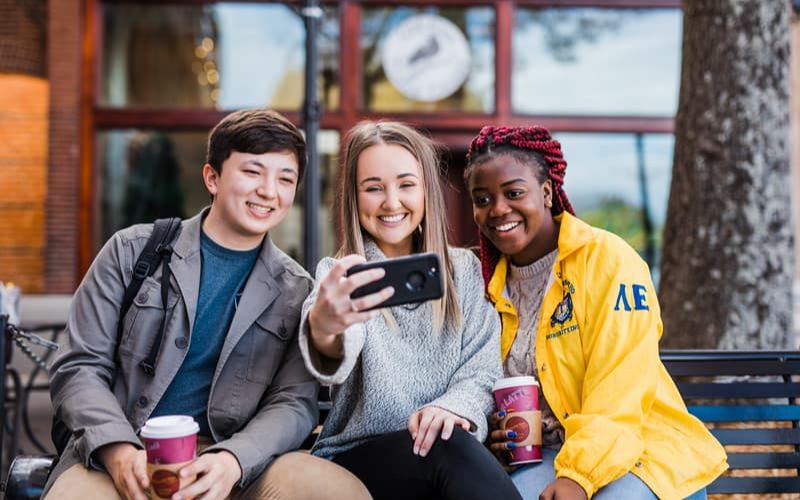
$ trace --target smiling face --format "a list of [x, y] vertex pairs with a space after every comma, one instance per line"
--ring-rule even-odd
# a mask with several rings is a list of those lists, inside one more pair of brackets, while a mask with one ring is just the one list
[[356, 177], [358, 210], [360, 226], [371, 235], [383, 253], [388, 257], [392, 257], [411, 254], [412, 249], [413, 233], [421, 224], [425, 214], [425, 198], [421, 168], [415, 157], [403, 147], [395, 144], [378, 144], [367, 148], [358, 156]]
[[207, 188], [214, 198], [211, 209], [203, 224], [203, 228], [213, 240], [224, 247], [236, 250], [252, 249], [260, 244], [265, 234], [285, 218], [293, 202], [298, 181], [298, 164], [294, 152], [276, 152], [256, 154], [234, 151], [223, 163], [222, 171], [218, 172], [207, 163], [203, 169], [203, 177]]
[[514, 264], [522, 266], [532, 263], [557, 247], [558, 229], [553, 219], [550, 208], [552, 204], [552, 187], [549, 179], [542, 182], [537, 178], [538, 166], [528, 164], [508, 154], [498, 154], [473, 167], [468, 180], [468, 185], [473, 205], [474, 218], [482, 233], [504, 254], [508, 255]]

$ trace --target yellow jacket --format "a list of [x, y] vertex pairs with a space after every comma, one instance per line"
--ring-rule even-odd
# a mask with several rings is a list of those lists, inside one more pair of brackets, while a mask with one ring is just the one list
[[[658, 343], [662, 330], [659, 305], [647, 266], [634, 250], [617, 236], [593, 227], [567, 213], [555, 217], [560, 224], [557, 259], [551, 285], [544, 298], [535, 342], [536, 362], [544, 396], [565, 429], [565, 441], [555, 460], [556, 475], [577, 481], [590, 497], [600, 488], [630, 471], [643, 480], [660, 499], [682, 499], [706, 486], [727, 469], [725, 451], [700, 421], [688, 413], [679, 392], [659, 358]], [[488, 285], [488, 294], [502, 318], [501, 350], [504, 361], [515, 338], [519, 322], [515, 308], [503, 294], [508, 261], [502, 257]]]

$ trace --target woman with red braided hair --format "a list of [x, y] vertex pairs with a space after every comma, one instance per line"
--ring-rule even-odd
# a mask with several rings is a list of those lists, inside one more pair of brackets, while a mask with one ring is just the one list
[[[725, 451], [699, 420], [689, 414], [677, 389], [659, 358], [658, 343], [662, 330], [659, 307], [647, 265], [629, 245], [616, 236], [577, 219], [563, 189], [566, 164], [559, 144], [544, 127], [484, 127], [469, 148], [465, 179], [473, 204], [474, 218], [480, 230], [480, 256], [487, 294], [502, 319], [501, 353], [506, 376], [536, 375], [541, 391], [543, 463], [523, 465], [512, 472], [513, 481], [525, 499], [559, 499], [701, 499], [706, 497], [705, 487], [727, 468]], [[499, 429], [497, 423], [504, 413], [494, 414], [490, 446], [502, 461], [518, 438], [514, 431]]]

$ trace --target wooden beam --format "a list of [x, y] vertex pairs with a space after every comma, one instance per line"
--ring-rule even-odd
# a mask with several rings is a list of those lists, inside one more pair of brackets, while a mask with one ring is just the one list
[[[167, 110], [159, 109], [113, 108], [97, 107], [94, 113], [95, 125], [98, 130], [103, 130], [121, 128], [155, 128], [166, 130], [208, 131], [232, 110], [221, 111], [212, 108], [204, 109], [175, 109]], [[322, 117], [322, 129], [339, 128], [341, 120], [341, 114], [337, 111], [325, 111]], [[291, 121], [299, 126], [301, 122], [301, 113], [297, 111], [291, 111], [277, 110]]]
[[513, 49], [512, 44], [512, 38], [514, 23], [514, 6], [510, 0], [503, 0], [498, 3], [495, 13], [496, 17], [495, 42], [495, 110], [496, 118], [500, 121], [506, 121], [511, 117], [512, 72]]
[[340, 3], [340, 73], [340, 101], [341, 119], [339, 125], [341, 135], [358, 121], [358, 112], [362, 107], [363, 98], [362, 81], [362, 57], [360, 41], [362, 16], [361, 8], [355, 1], [345, 0]]
[[78, 269], [75, 286], [80, 281], [90, 265], [94, 257], [93, 239], [94, 235], [94, 201], [95, 197], [94, 180], [94, 120], [93, 105], [97, 98], [96, 93], [99, 78], [100, 42], [102, 21], [101, 21], [99, 0], [87, 0], [84, 5], [84, 27], [82, 45], [81, 69], [82, 75], [80, 94], [80, 143], [79, 147], [80, 183], [79, 204]]

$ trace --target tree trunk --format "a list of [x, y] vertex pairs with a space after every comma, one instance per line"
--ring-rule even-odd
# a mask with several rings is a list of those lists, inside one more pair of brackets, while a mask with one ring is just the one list
[[790, 2], [780, 0], [688, 0], [684, 4], [682, 80], [675, 129], [675, 151], [672, 183], [665, 228], [660, 293], [665, 328], [663, 343], [664, 347], [744, 349], [788, 348], [792, 342], [792, 290], [794, 263], [790, 192], [789, 105]]

